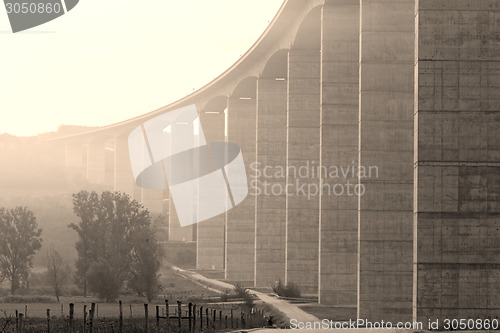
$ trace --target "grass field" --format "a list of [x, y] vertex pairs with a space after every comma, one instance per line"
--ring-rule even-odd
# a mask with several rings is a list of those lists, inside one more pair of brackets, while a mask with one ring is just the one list
[[[1, 328], [7, 323], [5, 332], [15, 332], [16, 323], [16, 312], [23, 315], [23, 332], [46, 332], [48, 324], [47, 319], [47, 309], [50, 309], [50, 318], [51, 332], [69, 332], [69, 316], [70, 302], [74, 304], [73, 322], [76, 332], [84, 332], [84, 325], [85, 311], [87, 311], [87, 329], [91, 303], [95, 303], [94, 327], [96, 332], [118, 332], [119, 318], [120, 314], [119, 302], [107, 303], [101, 302], [95, 297], [69, 296], [62, 296], [59, 303], [55, 302], [55, 298], [49, 295], [34, 295], [28, 294], [23, 296], [9, 297], [3, 299], [13, 301], [0, 303], [0, 333], [5, 331]], [[169, 316], [177, 316], [177, 300], [182, 302], [181, 317], [188, 317], [188, 303], [191, 302], [197, 306], [198, 328], [199, 330], [199, 309], [203, 306], [204, 326], [204, 332], [226, 329], [225, 317], [230, 318], [233, 312], [233, 325], [228, 318], [228, 328], [242, 328], [241, 313], [250, 311], [240, 302], [221, 302], [221, 294], [192, 281], [166, 266], [161, 272], [162, 276], [160, 280], [162, 286], [162, 290], [156, 299], [148, 305], [149, 331], [154, 332], [156, 328], [156, 306], [158, 306], [160, 316], [164, 317], [166, 313], [165, 299], [169, 299]], [[122, 302], [123, 332], [145, 332], [145, 308], [146, 298], [125, 294], [119, 298]], [[261, 327], [267, 323], [264, 318], [257, 316], [251, 320], [246, 318], [246, 327]], [[216, 310], [217, 319], [214, 324], [212, 313], [210, 311], [209, 324], [206, 323], [206, 308]], [[178, 332], [177, 319], [173, 319], [171, 325], [170, 332]], [[160, 332], [166, 329], [166, 319], [160, 319]], [[182, 324], [184, 329], [188, 327], [188, 320], [184, 319]], [[36, 302], [46, 298], [48, 302]], [[230, 299], [234, 299], [235, 295], [231, 295]]]
[[[15, 318], [5, 319], [0, 319], [0, 330], [3, 332], [19, 332], [15, 327], [22, 326], [22, 332], [26, 333], [37, 332], [48, 332], [49, 328], [51, 333], [66, 333], [71, 331], [69, 326], [73, 327], [73, 332], [88, 332], [90, 327], [90, 321], [85, 323], [81, 320], [75, 319], [71, 325], [68, 318], [60, 318], [54, 317], [49, 321], [38, 318], [29, 318], [26, 320], [16, 322]], [[239, 316], [234, 317], [232, 322], [230, 318], [226, 319], [225, 314], [220, 321], [218, 316], [214, 322], [211, 317], [207, 323], [205, 316], [201, 322], [199, 317], [191, 320], [192, 331], [197, 332], [201, 332], [203, 326], [203, 332], [209, 333], [216, 331], [222, 331], [245, 328], [262, 327], [266, 325], [266, 319], [261, 316], [257, 315], [245, 317], [243, 322]], [[123, 328], [122, 332], [167, 332], [171, 333], [176, 332], [189, 332], [189, 320], [185, 318], [181, 320], [181, 327], [178, 326], [178, 320], [175, 318], [171, 318], [168, 324], [168, 330], [166, 319], [161, 319], [157, 322], [155, 317], [149, 317], [147, 324], [148, 329], [146, 329], [146, 320], [143, 318], [123, 318], [121, 325]], [[117, 318], [101, 318], [94, 319], [92, 325], [95, 332], [119, 332], [120, 322]]]
[[[8, 315], [15, 314], [16, 309], [20, 313], [25, 313], [25, 306], [27, 306], [28, 316], [32, 317], [45, 318], [47, 309], [50, 309], [52, 315], [56, 316], [67, 315], [70, 303], [74, 303], [75, 309], [75, 316], [83, 317], [83, 308], [86, 303], [88, 311], [92, 302], [97, 303], [96, 315], [103, 317], [118, 317], [119, 311], [118, 302], [112, 303], [102, 303], [95, 297], [71, 296], [63, 296], [60, 298], [61, 304], [55, 303], [55, 297], [48, 295], [42, 295], [46, 298], [53, 299], [52, 303], [32, 303], [31, 299], [39, 298], [34, 295], [27, 295], [18, 298], [17, 303], [0, 303], [0, 311], [4, 310]], [[185, 304], [189, 302], [197, 303], [204, 299], [210, 299], [219, 300], [221, 295], [213, 291], [193, 282], [177, 272], [165, 266], [161, 271], [161, 275], [160, 282], [164, 289], [160, 291], [158, 298], [150, 305], [150, 313], [154, 314], [156, 304], [165, 307], [164, 299], [169, 299], [171, 307], [179, 301]], [[129, 295], [120, 297], [123, 303], [123, 307], [124, 315], [129, 316], [131, 312], [133, 317], [138, 316], [142, 318], [144, 315], [144, 304], [148, 302], [145, 297]]]
[[[28, 304], [16, 303], [0, 303], [0, 314], [4, 311], [7, 315], [11, 315], [15, 316], [16, 310], [20, 313], [25, 314], [25, 310], [27, 309], [28, 318], [46, 318], [47, 309], [50, 309], [51, 316], [58, 317], [67, 317], [69, 314], [69, 303], [74, 303], [74, 317], [83, 319], [84, 309], [84, 305], [90, 311], [91, 302], [80, 299], [75, 299], [65, 298], [60, 300], [65, 303], [32, 303]], [[96, 317], [101, 318], [119, 318], [119, 302], [115, 303], [96, 303]], [[123, 316], [129, 318], [144, 318], [144, 303], [130, 303], [125, 300], [122, 306]], [[211, 307], [230, 313], [231, 309], [235, 311], [241, 310], [241, 305], [237, 302], [229, 302], [225, 303], [221, 302], [212, 303], [202, 302], [192, 302], [198, 306]], [[153, 316], [155, 313], [157, 304], [160, 308], [160, 315], [164, 314], [165, 310], [165, 302], [161, 301], [157, 301], [148, 304], [149, 314]], [[169, 299], [169, 306], [170, 313], [176, 313], [177, 309], [177, 299]], [[183, 302], [182, 311], [186, 314], [188, 302]]]

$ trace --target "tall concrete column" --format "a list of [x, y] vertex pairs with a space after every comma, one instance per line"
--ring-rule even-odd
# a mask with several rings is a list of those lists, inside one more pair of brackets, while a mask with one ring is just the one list
[[84, 146], [80, 143], [66, 143], [65, 146], [65, 159], [64, 157], [65, 166], [77, 172], [83, 172], [86, 165], [84, 167]]
[[168, 227], [169, 241], [182, 242], [190, 242], [194, 241], [193, 232], [194, 228], [192, 224], [187, 226], [181, 227], [177, 214], [176, 210], [171, 194], [168, 197], [168, 207], [169, 223]]
[[471, 318], [475, 319], [496, 318], [500, 312], [500, 171], [500, 50], [498, 39], [500, 33], [498, 1], [450, 1], [420, 2], [417, 8], [418, 47], [415, 71], [418, 75], [415, 110], [415, 145], [418, 150], [415, 156], [415, 194], [416, 198], [414, 228], [414, 320]]
[[360, 97], [360, 150], [359, 155], [360, 183], [365, 189], [365, 194], [359, 197], [359, 232], [358, 317], [374, 321], [384, 320], [393, 322], [411, 320], [412, 290], [412, 264], [413, 158], [413, 100], [414, 78], [413, 72], [414, 56], [414, 0], [361, 0]]
[[136, 198], [135, 190], [136, 188], [135, 181], [133, 176], [129, 154], [128, 143], [127, 137], [115, 137], [114, 151], [115, 155], [114, 158], [114, 191], [120, 191], [129, 194], [132, 198]]
[[302, 292], [306, 294], [316, 294], [318, 286], [319, 206], [319, 193], [315, 193], [314, 186], [319, 187], [319, 176], [316, 171], [320, 163], [320, 50], [291, 49], [289, 53], [287, 129], [287, 167], [289, 174], [287, 181], [288, 192], [287, 199], [287, 219], [286, 228], [287, 232], [286, 273], [286, 283], [294, 283], [300, 285]]
[[[196, 267], [200, 270], [224, 270], [225, 239], [225, 213], [207, 220], [196, 224], [197, 231], [196, 246]], [[200, 111], [200, 119], [207, 143], [216, 142], [225, 142], [225, 115], [224, 110], [216, 110], [209, 107]]]
[[319, 303], [355, 307], [357, 302], [358, 199], [354, 186], [359, 182], [356, 173], [348, 172], [347, 176], [333, 172], [338, 168], [349, 170], [356, 168], [358, 164], [359, 122], [359, 21], [360, 8], [359, 2], [348, 0], [331, 0], [324, 5], [322, 15], [321, 87], [322, 91], [321, 110], [321, 165], [327, 168], [327, 172], [321, 173], [323, 188], [321, 200], [320, 223], [320, 250]]
[[[240, 281], [253, 284], [254, 275], [255, 221], [255, 197], [249, 193], [246, 199], [234, 208], [227, 212], [226, 241], [226, 279]], [[239, 145], [242, 152], [248, 176], [251, 172], [251, 165], [255, 162], [256, 156], [256, 105], [255, 98], [245, 97], [231, 97], [228, 101], [228, 141]]]
[[150, 212], [153, 215], [157, 215], [165, 213], [164, 208], [164, 203], [163, 201], [166, 193], [168, 196], [168, 192], [161, 190], [146, 189], [142, 188], [141, 191], [141, 198], [140, 200], [143, 204]]
[[114, 139], [112, 139], [105, 142], [105, 161], [104, 170], [105, 180], [104, 182], [107, 188], [112, 189], [114, 188], [114, 172], [115, 160], [114, 143]]
[[[281, 176], [276, 177], [275, 173], [278, 168], [286, 166], [287, 85], [286, 78], [263, 78], [258, 79], [257, 88], [257, 151], [258, 173], [249, 176], [252, 182], [249, 188], [258, 188], [261, 192], [255, 198], [256, 212], [255, 237], [255, 286], [269, 287], [279, 280], [285, 281], [286, 202], [286, 195], [284, 191], [287, 177]], [[267, 174], [266, 170], [273, 170]]]
[[86, 176], [89, 181], [93, 184], [105, 184], [105, 142], [92, 142], [87, 145], [87, 155]]

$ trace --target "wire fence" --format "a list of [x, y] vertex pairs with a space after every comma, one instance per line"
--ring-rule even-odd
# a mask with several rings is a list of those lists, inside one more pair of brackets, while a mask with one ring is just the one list
[[63, 314], [63, 306], [61, 306], [61, 315], [54, 314], [50, 309], [46, 309], [46, 318], [34, 318], [28, 317], [28, 309], [27, 305], [23, 314], [16, 310], [15, 315], [8, 316], [4, 311], [4, 317], [0, 322], [0, 332], [13, 332], [20, 333], [43, 332], [51, 333], [67, 332], [72, 333], [83, 332], [87, 333], [104, 332], [191, 332], [209, 332], [250, 328], [263, 327], [268, 324], [268, 319], [264, 312], [254, 307], [246, 311], [236, 311], [215, 305], [198, 306], [192, 303], [184, 304], [180, 301], [170, 305], [168, 300], [164, 300], [166, 304], [150, 306], [144, 303], [142, 319], [133, 313], [131, 304], [127, 307], [121, 301], [117, 303], [116, 316], [98, 317], [98, 303], [91, 303], [90, 306], [83, 305], [83, 316], [76, 316], [74, 303], [70, 303], [68, 312]]

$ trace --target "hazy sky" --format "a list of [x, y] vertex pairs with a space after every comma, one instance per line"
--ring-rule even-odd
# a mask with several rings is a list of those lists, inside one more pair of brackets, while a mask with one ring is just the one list
[[55, 130], [62, 124], [97, 126], [107, 125], [149, 112], [175, 101], [200, 88], [227, 69], [245, 53], [264, 31], [284, 0], [81, 0], [74, 9], [58, 19], [23, 32], [12, 34], [6, 12], [0, 6], [0, 134], [5, 132], [16, 135], [33, 135]]

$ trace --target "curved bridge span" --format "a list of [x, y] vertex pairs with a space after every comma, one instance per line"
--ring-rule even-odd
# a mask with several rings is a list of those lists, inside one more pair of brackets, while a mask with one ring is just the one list
[[[358, 317], [373, 321], [424, 321], [429, 319], [498, 317], [500, 310], [500, 147], [500, 46], [498, 42], [500, 9], [494, 0], [477, 1], [431, 0], [286, 0], [267, 30], [240, 60], [209, 84], [190, 95], [163, 108], [126, 121], [54, 140], [65, 147], [65, 166], [85, 175], [89, 182], [129, 193], [153, 212], [169, 216], [169, 241], [196, 241], [198, 270], [224, 270], [226, 279], [266, 288], [278, 280], [299, 284], [303, 293], [317, 295], [321, 304], [357, 307]], [[208, 141], [230, 141], [241, 146], [250, 185], [251, 195], [231, 211], [190, 227], [180, 228], [169, 190], [146, 190], [136, 186], [132, 175], [127, 139], [133, 129], [160, 114], [195, 104]], [[270, 193], [258, 195], [265, 179]], [[280, 168], [300, 171], [276, 175]], [[288, 191], [272, 193], [272, 188]]]

